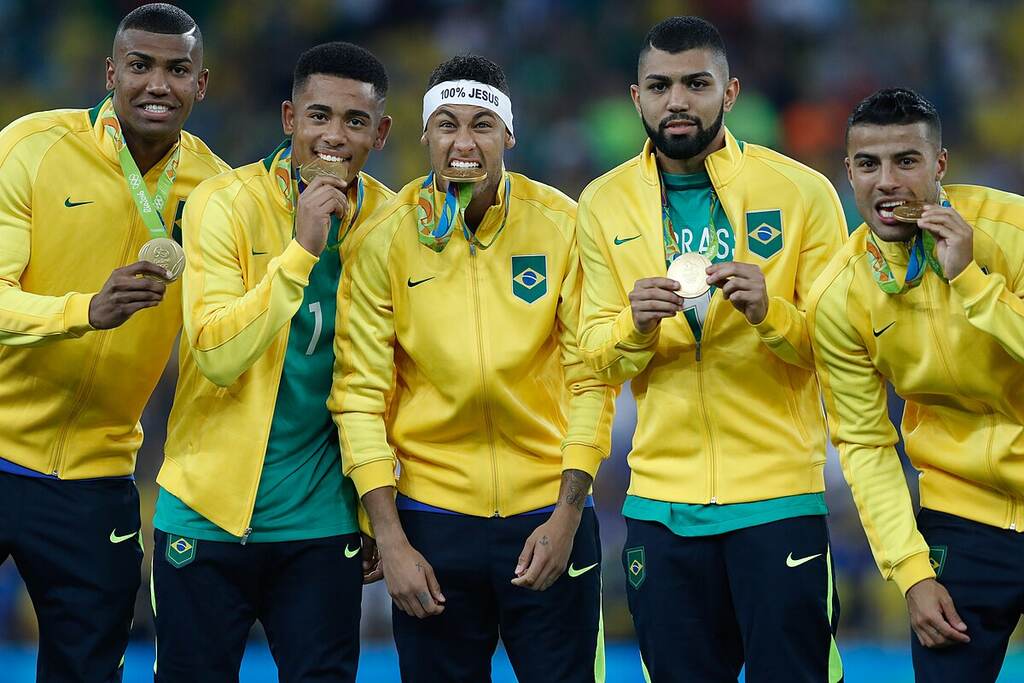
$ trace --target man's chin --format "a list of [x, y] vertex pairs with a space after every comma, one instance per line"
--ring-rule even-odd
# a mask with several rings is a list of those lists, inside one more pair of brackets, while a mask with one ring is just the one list
[[869, 227], [878, 239], [887, 242], [907, 242], [914, 238], [919, 230], [915, 224], [903, 223], [892, 225], [885, 224], [877, 220], [869, 221]]

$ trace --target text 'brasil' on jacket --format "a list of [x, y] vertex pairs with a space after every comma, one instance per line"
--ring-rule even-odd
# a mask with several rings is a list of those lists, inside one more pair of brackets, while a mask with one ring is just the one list
[[846, 238], [845, 222], [836, 192], [822, 175], [770, 149], [738, 142], [727, 130], [725, 147], [707, 156], [705, 164], [714, 189], [736, 235], [734, 260], [758, 265], [764, 273], [770, 302], [765, 320], [754, 327], [716, 290], [704, 323], [700, 354], [693, 333], [682, 314], [664, 320], [651, 334], [635, 330], [628, 295], [639, 279], [666, 275], [658, 166], [650, 141], [641, 154], [590, 183], [579, 200], [578, 236], [585, 275], [580, 344], [582, 355], [603, 379], [617, 384], [629, 380], [637, 403], [637, 427], [629, 460], [632, 473], [629, 494], [662, 501], [695, 504], [748, 502], [822, 491], [826, 435], [803, 309], [813, 282]]
[[576, 345], [581, 277], [574, 235], [575, 203], [554, 189], [514, 173], [506, 173], [499, 187], [496, 204], [488, 209], [475, 234], [486, 248], [470, 247], [459, 224], [441, 253], [419, 242], [417, 208], [423, 177], [409, 184], [364, 228], [353, 266], [344, 272], [339, 304], [335, 383], [329, 403], [339, 425], [345, 470], [361, 495], [376, 488], [395, 485], [395, 453], [402, 469], [397, 489], [407, 496], [430, 505], [477, 516], [506, 516], [554, 504], [563, 469], [580, 469], [593, 475], [609, 450], [614, 391], [594, 378], [579, 357]]

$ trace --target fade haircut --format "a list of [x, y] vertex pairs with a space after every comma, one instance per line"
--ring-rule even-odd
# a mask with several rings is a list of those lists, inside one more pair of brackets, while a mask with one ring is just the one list
[[716, 27], [704, 19], [693, 16], [673, 16], [662, 21], [650, 29], [646, 35], [638, 57], [638, 69], [647, 53], [652, 49], [656, 49], [673, 54], [695, 49], [706, 49], [711, 51], [722, 60], [728, 77], [728, 61], [725, 45]]
[[388, 94], [389, 81], [386, 69], [376, 56], [366, 49], [348, 42], [335, 41], [317, 45], [303, 53], [299, 58], [293, 74], [292, 99], [311, 77], [318, 74], [350, 79], [372, 85], [376, 97], [383, 101]]
[[139, 7], [127, 14], [120, 22], [115, 33], [115, 43], [117, 37], [126, 30], [133, 29], [151, 33], [170, 35], [179, 35], [192, 32], [196, 39], [196, 45], [201, 51], [203, 46], [203, 37], [197, 23], [187, 12], [175, 6], [165, 3], [151, 3]]
[[511, 98], [509, 86], [504, 72], [500, 66], [485, 57], [470, 54], [453, 57], [439, 65], [432, 71], [428, 80], [427, 91], [442, 82], [457, 80], [473, 80], [496, 88]]
[[937, 110], [930, 102], [914, 91], [903, 88], [891, 88], [877, 91], [857, 104], [847, 122], [846, 141], [848, 145], [851, 128], [856, 125], [909, 125], [921, 122], [926, 122], [930, 139], [941, 149], [941, 122]]

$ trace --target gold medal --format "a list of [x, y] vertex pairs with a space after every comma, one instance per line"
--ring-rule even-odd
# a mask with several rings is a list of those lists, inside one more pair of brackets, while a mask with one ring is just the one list
[[693, 298], [701, 296], [709, 290], [710, 286], [707, 282], [707, 277], [706, 269], [711, 265], [711, 261], [702, 254], [695, 252], [685, 252], [676, 258], [669, 267], [667, 277], [678, 282], [680, 286], [676, 293], [680, 296], [686, 298]]
[[923, 216], [925, 202], [914, 201], [912, 202], [907, 202], [894, 208], [893, 213], [895, 219], [902, 222], [915, 223]]
[[448, 167], [440, 173], [442, 178], [450, 182], [461, 183], [477, 183], [486, 180], [487, 176], [487, 172], [482, 168], [464, 168]]
[[329, 162], [316, 157], [311, 162], [304, 164], [299, 167], [299, 175], [303, 182], [308, 186], [316, 177], [323, 176], [329, 176], [334, 177], [343, 182], [347, 182], [348, 178], [348, 161]]
[[[174, 240], [164, 237], [149, 240], [143, 245], [138, 254], [139, 260], [153, 263], [166, 269], [172, 275], [168, 280], [160, 279], [160, 281], [173, 282], [179, 278], [185, 268], [185, 255], [181, 246]], [[151, 276], [144, 276], [153, 279], [157, 279]]]

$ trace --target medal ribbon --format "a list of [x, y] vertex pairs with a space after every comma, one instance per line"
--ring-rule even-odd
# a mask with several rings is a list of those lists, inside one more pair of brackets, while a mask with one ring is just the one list
[[112, 141], [132, 198], [152, 238], [167, 238], [168, 235], [162, 214], [175, 179], [180, 157], [180, 144], [176, 145], [158, 180], [155, 195], [150, 196], [142, 175], [125, 142], [121, 126], [115, 112], [111, 93], [101, 104], [98, 117], [103, 128]]
[[[920, 228], [911, 246], [905, 281], [900, 283], [885, 258], [876, 240], [874, 233], [870, 231], [866, 249], [873, 278], [880, 289], [888, 294], [899, 295], [919, 285], [927, 269], [931, 268], [938, 276], [944, 278], [943, 270], [935, 255], [935, 237], [929, 232]], [[940, 186], [940, 205], [944, 207], [952, 206], [944, 190]]]
[[[670, 266], [673, 261], [682, 253], [681, 247], [670, 215], [666, 192], [663, 180], [660, 180], [660, 187], [664, 244], [666, 267]], [[712, 262], [717, 258], [719, 247], [719, 240], [714, 219], [714, 214], [718, 204], [717, 194], [712, 187], [709, 213], [708, 228], [710, 234], [709, 243], [705, 251], [701, 253]]]
[[[295, 219], [298, 196], [305, 187], [298, 174], [298, 167], [293, 167], [291, 160], [292, 145], [287, 141], [272, 163], [273, 173], [279, 189], [282, 193], [289, 205], [293, 221], [293, 238], [295, 235]], [[356, 206], [344, 232], [340, 232], [340, 219], [332, 213], [330, 217], [331, 223], [328, 236], [332, 233], [338, 235], [337, 241], [332, 244], [328, 242], [324, 251], [333, 251], [338, 249], [355, 224], [360, 214], [364, 198], [364, 186], [360, 177], [357, 173], [356, 180]]]
[[417, 205], [418, 235], [419, 242], [440, 254], [451, 240], [456, 223], [461, 220], [464, 237], [472, 245], [484, 251], [492, 246], [506, 226], [509, 211], [510, 189], [510, 178], [505, 174], [504, 203], [504, 211], [502, 223], [492, 239], [486, 244], [480, 241], [474, 232], [470, 231], [463, 216], [472, 196], [472, 184], [450, 182], [439, 212], [436, 206], [436, 197], [438, 193], [434, 191], [434, 172], [430, 171], [421, 186]]

